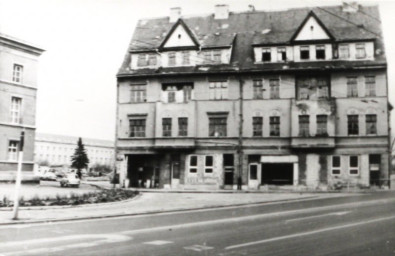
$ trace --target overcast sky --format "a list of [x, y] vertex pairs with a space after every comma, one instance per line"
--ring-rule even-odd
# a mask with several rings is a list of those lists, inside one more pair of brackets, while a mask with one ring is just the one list
[[[37, 105], [37, 131], [58, 134], [113, 140], [115, 128], [115, 113], [116, 73], [121, 64], [137, 20], [141, 18], [168, 16], [170, 7], [181, 7], [184, 15], [213, 13], [215, 4], [229, 4], [231, 11], [246, 11], [249, 4], [253, 4], [257, 10], [275, 10], [296, 7], [323, 5], [339, 5], [342, 1], [288, 0], [186, 0], [182, 1], [178, 0], [0, 0], [0, 32], [31, 42], [47, 50], [40, 58]], [[377, 1], [380, 9], [387, 56], [390, 93], [390, 101], [394, 106], [395, 98], [395, 77], [391, 71], [395, 64], [395, 33], [393, 28], [395, 24], [395, 0]], [[372, 4], [372, 1], [358, 1], [363, 4]], [[395, 127], [394, 120], [391, 127]]]

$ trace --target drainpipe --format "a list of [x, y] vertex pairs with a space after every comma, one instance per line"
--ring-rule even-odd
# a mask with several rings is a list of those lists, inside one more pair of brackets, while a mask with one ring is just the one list
[[238, 166], [238, 190], [242, 188], [239, 188], [239, 184], [241, 183], [240, 187], [241, 186], [242, 186], [242, 176], [243, 158], [243, 139], [242, 141], [243, 135], [243, 86], [244, 82], [240, 77], [239, 82], [239, 96], [240, 94], [239, 103], [239, 127], [238, 146], [238, 150], [237, 150], [239, 159]]
[[[117, 147], [118, 131], [119, 113], [119, 83], [117, 83], [116, 98], [116, 114], [115, 131], [114, 150], [114, 161], [113, 165], [114, 171], [113, 186], [114, 190], [116, 186], [115, 182], [115, 178], [117, 173], [117, 160], [118, 152]], [[121, 184], [120, 178], [119, 181]]]

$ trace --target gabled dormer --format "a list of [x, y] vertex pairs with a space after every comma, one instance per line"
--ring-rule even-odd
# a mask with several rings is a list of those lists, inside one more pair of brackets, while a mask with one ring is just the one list
[[163, 40], [159, 48], [160, 52], [161, 51], [193, 50], [197, 50], [199, 47], [199, 42], [195, 37], [193, 33], [183, 21], [182, 19], [179, 19], [172, 27]]
[[329, 42], [334, 40], [334, 38], [327, 28], [315, 14], [312, 10], [304, 20], [294, 34], [291, 39], [291, 42], [297, 43], [306, 42], [310, 41]]

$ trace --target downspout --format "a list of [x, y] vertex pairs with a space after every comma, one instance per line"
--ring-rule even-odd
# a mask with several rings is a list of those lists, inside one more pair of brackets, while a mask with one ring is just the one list
[[239, 103], [239, 127], [238, 146], [238, 155], [239, 159], [238, 164], [238, 187], [240, 183], [241, 187], [242, 185], [242, 178], [243, 158], [243, 139], [242, 141], [243, 135], [243, 86], [244, 82], [240, 77], [239, 80], [239, 96], [240, 94]]
[[[117, 174], [117, 161], [118, 151], [117, 147], [118, 143], [118, 132], [119, 114], [119, 83], [117, 83], [116, 98], [116, 114], [115, 131], [114, 150], [114, 161], [113, 166], [114, 170], [113, 187], [114, 189], [116, 185], [115, 182], [115, 178]], [[120, 183], [120, 180], [119, 181]]]

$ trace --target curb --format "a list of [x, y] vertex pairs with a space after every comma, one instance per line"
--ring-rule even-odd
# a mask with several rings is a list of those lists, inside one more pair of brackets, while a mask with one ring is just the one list
[[275, 203], [280, 202], [278, 203], [297, 201], [305, 200], [309, 200], [319, 197], [317, 196], [310, 196], [312, 197], [307, 197], [300, 199], [301, 198], [295, 199], [288, 199], [268, 201], [261, 202], [245, 203], [226, 205], [222, 205], [204, 206], [192, 208], [181, 208], [169, 210], [156, 210], [137, 213], [117, 214], [108, 214], [100, 216], [79, 217], [69, 218], [50, 219], [40, 220], [33, 220], [17, 221], [5, 223], [0, 223], [0, 226], [14, 225], [21, 224], [29, 224], [50, 223], [72, 221], [84, 220], [99, 219], [112, 218], [132, 216], [138, 216], [158, 214], [165, 213], [169, 213], [184, 212], [201, 210], [212, 209], [218, 209], [230, 207], [234, 207], [252, 205], [261, 205]]

